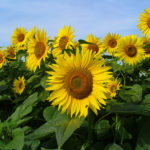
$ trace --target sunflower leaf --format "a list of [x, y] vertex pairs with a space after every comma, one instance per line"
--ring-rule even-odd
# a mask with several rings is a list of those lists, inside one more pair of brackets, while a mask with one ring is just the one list
[[22, 121], [19, 119], [21, 119], [32, 111], [33, 104], [37, 101], [37, 92], [33, 94], [26, 99], [23, 104], [18, 107], [17, 108], [15, 112], [7, 119], [8, 122], [11, 121], [9, 122], [13, 122], [20, 121], [18, 122]]
[[18, 129], [14, 129], [12, 132], [12, 140], [10, 141], [5, 141], [7, 142], [1, 141], [0, 142], [0, 149], [5, 150], [12, 150], [13, 149], [18, 150], [22, 150], [22, 149], [24, 145], [24, 133], [22, 129], [20, 128], [16, 128]]
[[120, 90], [119, 95], [121, 98], [123, 100], [127, 102], [131, 102], [135, 103], [141, 101], [142, 99], [142, 87], [138, 84], [134, 84], [134, 85], [128, 88], [128, 89], [125, 87]]
[[112, 144], [110, 144], [106, 146], [104, 150], [122, 150], [124, 149], [120, 146], [114, 143]]

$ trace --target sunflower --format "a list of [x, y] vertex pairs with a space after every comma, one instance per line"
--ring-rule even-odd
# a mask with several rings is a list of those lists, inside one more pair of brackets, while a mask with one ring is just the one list
[[29, 40], [33, 38], [35, 38], [36, 28], [36, 26], [34, 26], [34, 27], [30, 29], [30, 30], [27, 34], [27, 40]]
[[57, 106], [58, 104], [58, 109], [62, 108], [62, 112], [63, 112], [67, 111], [71, 116], [72, 117], [73, 115], [81, 117], [82, 116], [86, 117], [88, 113], [88, 108], [91, 108], [97, 115], [97, 110], [98, 110], [106, 104], [105, 100], [103, 100], [107, 98], [104, 94], [107, 90], [106, 86], [105, 88], [105, 83], [109, 81], [112, 77], [111, 72], [107, 71], [112, 67], [104, 66], [105, 60], [102, 60], [94, 59], [94, 55], [91, 51], [83, 50], [82, 49], [81, 54], [77, 48], [76, 53], [76, 55], [71, 54], [69, 55], [65, 54], [58, 57], [55, 64], [50, 65], [50, 68], [54, 69], [53, 70], [48, 72], [49, 76], [47, 82], [49, 87], [45, 89], [48, 90], [54, 90], [51, 94], [48, 99], [53, 104], [51, 105]]
[[8, 47], [6, 47], [5, 52], [6, 57], [10, 59], [16, 59], [16, 49], [11, 45]]
[[139, 22], [138, 27], [140, 30], [141, 32], [142, 30], [142, 34], [147, 35], [149, 38], [150, 36], [150, 8], [146, 9], [145, 8], [145, 12], [142, 12], [139, 18]]
[[82, 49], [89, 50], [96, 54], [97, 55], [101, 53], [102, 51], [103, 53], [104, 48], [103, 43], [100, 39], [100, 38], [93, 35], [94, 34], [89, 34], [86, 39], [87, 43], [88, 42], [92, 44], [82, 44]]
[[3, 51], [1, 49], [0, 51], [0, 68], [2, 68], [2, 67], [5, 62], [5, 55]]
[[150, 58], [150, 46], [147, 45], [150, 45], [150, 39], [146, 36], [143, 37], [141, 37], [142, 42], [143, 40], [143, 45], [145, 54], [144, 57], [146, 58]]
[[110, 34], [112, 33], [108, 33], [104, 38], [104, 47], [109, 51], [107, 52], [111, 55], [114, 55], [116, 50], [118, 47], [121, 37], [121, 35], [114, 33]]
[[44, 63], [47, 56], [49, 52], [50, 54], [49, 48], [48, 41], [50, 37], [46, 37], [46, 31], [45, 33], [44, 28], [41, 32], [38, 28], [37, 31], [35, 34], [35, 38], [31, 38], [29, 42], [27, 51], [29, 55], [28, 57], [27, 55], [26, 64], [27, 68], [32, 71], [33, 70], [35, 72], [38, 66], [39, 68], [40, 66], [40, 64], [43, 59]]
[[17, 50], [21, 50], [26, 49], [27, 41], [27, 35], [26, 37], [27, 33], [26, 28], [25, 30], [22, 26], [21, 28], [17, 28], [14, 30], [11, 40], [12, 38], [12, 43], [16, 48]]
[[18, 79], [15, 79], [13, 83], [13, 88], [14, 92], [20, 94], [20, 96], [23, 91], [24, 91], [25, 87], [25, 80], [23, 75], [22, 77], [18, 77]]
[[117, 56], [127, 64], [127, 63], [131, 65], [135, 65], [136, 64], [142, 60], [144, 55], [143, 43], [142, 43], [141, 39], [134, 35], [128, 35], [130, 36], [126, 36], [121, 39], [120, 42], [116, 55]]
[[64, 28], [60, 29], [58, 34], [57, 39], [56, 37], [54, 43], [53, 41], [53, 46], [54, 48], [52, 52], [55, 57], [56, 57], [60, 54], [61, 54], [64, 49], [70, 49], [73, 41], [73, 39], [75, 36], [73, 35], [75, 30], [72, 30], [71, 26], [64, 26]]
[[117, 79], [113, 79], [112, 81], [108, 83], [108, 90], [107, 97], [112, 98], [116, 96], [118, 89], [119, 91], [121, 86], [122, 86], [118, 80]]

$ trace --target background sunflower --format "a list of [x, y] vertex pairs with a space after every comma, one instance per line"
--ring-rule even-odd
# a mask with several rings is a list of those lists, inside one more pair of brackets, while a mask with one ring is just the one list
[[37, 32], [35, 34], [35, 38], [31, 38], [28, 45], [28, 51], [27, 49], [28, 54], [26, 62], [26, 67], [30, 70], [35, 72], [38, 66], [39, 68], [40, 66], [40, 64], [43, 59], [44, 63], [46, 58], [50, 52], [50, 48], [48, 44], [48, 41], [50, 37], [46, 37], [46, 31], [45, 33], [44, 28], [41, 32], [40, 29], [37, 29]]
[[5, 61], [5, 55], [3, 50], [0, 50], [0, 67], [1, 69]]
[[114, 33], [111, 34], [110, 31], [104, 38], [104, 47], [107, 49], [108, 53], [108, 54], [113, 55], [115, 54], [116, 50], [118, 47], [121, 37], [121, 35]]
[[13, 83], [13, 88], [14, 92], [20, 94], [21, 95], [25, 88], [25, 79], [23, 75], [22, 77], [18, 77], [18, 79], [15, 79]]
[[118, 56], [120, 60], [122, 60], [127, 64], [134, 65], [143, 60], [144, 54], [143, 44], [140, 38], [139, 38], [135, 35], [128, 35], [130, 36], [126, 36], [121, 39], [120, 44], [117, 51], [116, 56]]
[[88, 42], [92, 44], [82, 44], [82, 49], [86, 50], [90, 50], [91, 51], [97, 55], [103, 52], [104, 50], [104, 46], [102, 40], [100, 40], [100, 38], [93, 35], [94, 34], [89, 34], [86, 39], [87, 43]]
[[72, 30], [71, 26], [64, 26], [64, 28], [60, 29], [57, 37], [56, 37], [54, 42], [53, 43], [53, 48], [52, 52], [55, 57], [56, 57], [60, 54], [61, 54], [64, 49], [68, 49], [72, 47], [70, 46], [74, 44], [73, 43], [74, 39], [72, 39], [76, 36], [73, 35], [75, 30]]
[[149, 38], [150, 36], [150, 8], [145, 9], [145, 10], [146, 11], [140, 14], [138, 27], [140, 30], [141, 32], [142, 30], [142, 34], [147, 35]]
[[26, 34], [27, 36], [27, 31], [28, 30], [24, 29], [24, 27], [19, 27], [21, 28], [16, 28], [13, 33], [11, 38], [12, 40], [12, 45], [16, 47], [17, 51], [18, 50], [26, 49], [27, 43], [27, 38]]

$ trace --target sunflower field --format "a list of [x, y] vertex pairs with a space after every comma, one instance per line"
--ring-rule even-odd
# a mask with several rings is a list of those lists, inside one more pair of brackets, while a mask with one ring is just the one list
[[141, 32], [143, 36], [135, 35], [127, 35], [123, 37], [117, 33], [109, 33], [102, 39], [89, 33], [85, 40], [81, 39], [75, 41], [75, 30], [70, 26], [64, 26], [53, 40], [46, 32], [47, 31], [34, 27], [28, 31], [23, 27], [19, 27], [14, 30], [11, 38], [12, 44], [5, 48], [0, 47], [0, 150], [150, 150], [150, 7], [140, 14], [138, 22], [138, 28]]

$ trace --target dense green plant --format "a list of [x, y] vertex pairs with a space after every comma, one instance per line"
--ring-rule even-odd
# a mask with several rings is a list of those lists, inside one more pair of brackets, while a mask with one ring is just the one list
[[[70, 26], [68, 27], [65, 26], [62, 33], [58, 37], [53, 40], [48, 40], [44, 31], [37, 30], [34, 28], [28, 33], [26, 38], [26, 31], [24, 28], [16, 29], [12, 37], [12, 44], [18, 43], [14, 46], [7, 49], [17, 48], [16, 54], [13, 53], [13, 58], [7, 55], [4, 62], [3, 50], [0, 50], [0, 149], [5, 150], [76, 150], [149, 150], [150, 148], [149, 132], [150, 120], [150, 65], [150, 57], [149, 53], [150, 49], [150, 41], [140, 42], [140, 39], [133, 35], [124, 37], [118, 51], [118, 55], [114, 55], [114, 51], [110, 51], [115, 47], [121, 36], [115, 34], [111, 37], [110, 32], [104, 40], [104, 42], [107, 46], [103, 54], [101, 54], [102, 51], [102, 42], [99, 38], [89, 35], [87, 39], [93, 39], [93, 43], [92, 41], [79, 40], [75, 43], [71, 43], [74, 36]], [[101, 51], [94, 59], [106, 59], [105, 66], [111, 66], [111, 71], [114, 77], [118, 79], [122, 85], [119, 91], [113, 96], [107, 99], [107, 105], [100, 110], [96, 116], [89, 108], [87, 117], [70, 117], [71, 114], [63, 113], [51, 104], [47, 99], [51, 95], [51, 91], [46, 91], [48, 74], [47, 71], [53, 70], [48, 66], [56, 63], [57, 58], [54, 54], [62, 48], [62, 54], [65, 54], [70, 57], [71, 53], [75, 54], [77, 49], [81, 51], [83, 47], [96, 52]], [[150, 30], [150, 9], [147, 9], [145, 13], [144, 18], [140, 17], [139, 29], [149, 36]], [[19, 94], [14, 92], [13, 85], [15, 79], [24, 75], [25, 81], [25, 90]], [[31, 59], [33, 46], [35, 49], [33, 62], [28, 56], [31, 55]], [[30, 41], [30, 50], [26, 49], [25, 50], [27, 42]], [[46, 61], [41, 61], [45, 51], [48, 52], [44, 57], [46, 57]], [[69, 37], [71, 46], [66, 47]], [[40, 58], [40, 68], [36, 68], [38, 64]], [[107, 42], [109, 38], [111, 49]], [[33, 66], [32, 64], [34, 61], [38, 61]], [[62, 36], [64, 33], [69, 35]], [[49, 47], [52, 52], [48, 51]], [[63, 42], [59, 39], [63, 38]], [[125, 45], [124, 51], [122, 47]], [[26, 64], [28, 58], [28, 66]], [[41, 42], [37, 40], [42, 39]]]
[[[80, 149], [82, 150], [86, 149], [95, 150], [99, 149], [110, 150], [134, 150], [132, 149], [141, 150], [148, 150], [150, 147], [149, 137], [150, 113], [150, 96], [149, 92], [150, 88], [150, 74], [149, 70], [150, 60], [146, 59], [141, 63], [135, 66], [134, 68], [130, 66], [118, 63], [118, 59], [111, 59], [111, 57], [105, 55], [104, 57], [108, 57], [107, 64], [111, 66], [115, 76], [122, 79], [123, 86], [115, 99], [107, 100], [107, 104], [106, 108], [102, 109], [97, 117], [91, 110], [86, 118], [70, 118], [70, 116], [57, 110], [57, 107], [50, 106], [46, 99], [49, 95], [49, 91], [45, 91], [47, 75], [45, 71], [50, 69], [46, 66], [55, 61], [50, 53], [49, 58], [45, 64], [43, 63], [40, 68], [34, 73], [27, 70], [25, 66], [24, 58], [26, 55], [26, 51], [18, 51], [16, 60], [10, 62], [3, 66], [3, 67], [0, 71], [0, 117], [1, 121], [0, 126], [0, 149], [5, 150], [30, 150], [43, 149], [41, 150], [55, 149], [76, 150]], [[26, 87], [22, 95], [15, 94], [12, 89], [13, 81], [16, 77], [24, 74], [26, 81]]]

